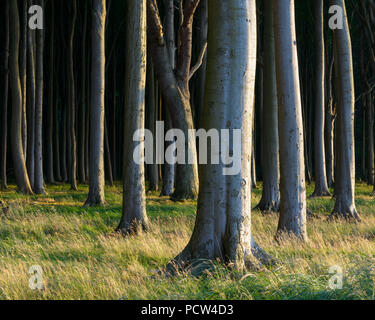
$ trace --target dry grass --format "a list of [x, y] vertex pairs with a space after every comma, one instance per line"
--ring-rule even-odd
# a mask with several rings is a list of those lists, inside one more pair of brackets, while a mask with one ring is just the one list
[[[227, 270], [218, 264], [203, 276], [195, 277], [185, 274], [171, 278], [166, 278], [155, 273], [158, 268], [162, 267], [184, 247], [189, 239], [194, 221], [195, 203], [176, 204], [154, 195], [148, 198], [148, 210], [153, 227], [149, 233], [125, 239], [113, 234], [121, 213], [121, 189], [116, 187], [107, 189], [108, 206], [104, 208], [82, 208], [87, 188], [81, 185], [78, 193], [67, 192], [68, 186], [48, 187], [48, 195], [40, 197], [26, 197], [15, 193], [14, 188], [0, 195], [10, 209], [0, 209], [0, 299], [374, 299], [374, 292], [375, 244], [375, 200], [370, 196], [371, 188], [362, 184], [357, 185], [357, 205], [363, 219], [362, 223], [354, 225], [344, 222], [327, 222], [325, 218], [335, 203], [329, 198], [309, 200], [309, 208], [322, 218], [309, 221], [308, 229], [310, 241], [306, 244], [297, 243], [291, 239], [278, 244], [274, 239], [277, 222], [277, 215], [262, 216], [257, 210], [253, 214], [253, 232], [258, 243], [282, 263], [275, 268], [247, 274], [241, 274]], [[329, 266], [340, 265], [344, 271], [344, 288], [336, 291], [328, 289]], [[44, 289], [40, 291], [29, 289], [29, 268], [33, 265], [40, 265], [43, 270]], [[254, 190], [253, 204], [260, 199], [260, 190]], [[312, 194], [312, 187], [308, 186], [308, 194]]]

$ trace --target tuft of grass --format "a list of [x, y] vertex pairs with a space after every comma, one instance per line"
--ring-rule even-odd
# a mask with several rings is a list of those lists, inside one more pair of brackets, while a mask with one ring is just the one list
[[[127, 238], [122, 237], [113, 233], [121, 217], [122, 189], [120, 185], [106, 188], [107, 206], [95, 208], [82, 207], [88, 192], [87, 186], [79, 185], [79, 192], [72, 192], [67, 185], [48, 186], [48, 194], [40, 196], [25, 196], [16, 192], [15, 186], [0, 194], [9, 209], [0, 211], [0, 299], [212, 299], [374, 299], [375, 261], [375, 200], [371, 195], [372, 187], [358, 183], [356, 204], [363, 221], [359, 224], [352, 224], [342, 221], [329, 221], [325, 220], [334, 206], [334, 199], [328, 198], [308, 199], [308, 207], [321, 218], [308, 221], [309, 242], [304, 244], [287, 239], [277, 243], [274, 238], [278, 219], [278, 214], [264, 216], [254, 209], [252, 222], [253, 234], [257, 242], [280, 263], [277, 267], [257, 272], [241, 273], [231, 271], [216, 262], [201, 277], [195, 277], [188, 273], [182, 273], [175, 277], [164, 277], [155, 273], [183, 249], [189, 240], [194, 223], [196, 207], [196, 202], [175, 203], [151, 193], [147, 200], [147, 210], [153, 227], [150, 232]], [[43, 272], [44, 290], [30, 290], [29, 285], [29, 268], [34, 265], [41, 265]], [[329, 290], [328, 281], [333, 275], [328, 273], [331, 266], [340, 266], [344, 273], [343, 290]], [[260, 201], [261, 188], [253, 191], [253, 207]], [[307, 186], [308, 195], [312, 194], [314, 186]]]

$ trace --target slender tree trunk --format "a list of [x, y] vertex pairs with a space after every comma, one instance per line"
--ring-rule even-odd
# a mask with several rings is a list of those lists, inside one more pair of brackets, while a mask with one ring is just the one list
[[6, 173], [7, 165], [7, 152], [8, 120], [8, 100], [9, 78], [9, 16], [9, 0], [6, 0], [5, 5], [4, 29], [5, 31], [4, 47], [3, 84], [3, 91], [4, 89], [2, 104], [3, 102], [2, 111], [2, 119], [1, 142], [1, 149], [0, 168], [1, 172], [0, 176], [1, 180], [1, 189], [7, 189], [7, 171]]
[[[45, 194], [44, 186], [43, 169], [43, 153], [42, 149], [43, 141], [42, 131], [43, 119], [43, 99], [44, 77], [43, 70], [44, 42], [44, 30], [37, 30], [36, 33], [37, 38], [36, 49], [36, 86], [35, 109], [35, 175], [34, 190], [36, 194]], [[40, 0], [40, 4], [44, 9], [44, 0]]]
[[20, 30], [19, 15], [17, 1], [10, 1], [10, 59], [10, 83], [12, 94], [12, 127], [11, 131], [12, 147], [13, 160], [17, 186], [22, 193], [33, 194], [27, 172], [22, 143], [22, 96], [20, 79], [19, 74], [19, 52]]
[[354, 110], [355, 100], [353, 68], [351, 40], [348, 23], [345, 4], [345, 0], [331, 0], [331, 5], [337, 5], [342, 7], [345, 13], [344, 26], [342, 30], [338, 29], [334, 30], [335, 77], [335, 86], [337, 101], [337, 137], [336, 141], [337, 145], [337, 170], [335, 188], [336, 203], [332, 215], [334, 217], [341, 217], [361, 221], [356, 209], [354, 200], [355, 182], [354, 130]]
[[71, 27], [69, 35], [68, 50], [68, 65], [69, 73], [68, 77], [69, 101], [69, 138], [70, 146], [69, 151], [70, 155], [69, 168], [69, 179], [71, 187], [71, 190], [77, 190], [77, 183], [76, 179], [77, 173], [77, 159], [76, 132], [75, 128], [76, 124], [75, 117], [76, 112], [75, 101], [75, 88], [74, 65], [74, 52], [73, 52], [76, 21], [77, 13], [76, 0], [72, 0], [72, 16]]
[[22, 28], [21, 32], [20, 53], [20, 78], [21, 82], [22, 102], [22, 135], [23, 149], [25, 160], [27, 155], [27, 123], [26, 108], [27, 86], [26, 88], [27, 82], [27, 40], [28, 18], [28, 9], [27, 0], [22, 0]]
[[280, 207], [280, 216], [278, 228], [278, 233], [284, 233], [293, 235], [302, 240], [307, 240], [306, 221], [306, 200], [305, 177], [304, 150], [303, 134], [302, 111], [301, 101], [296, 38], [295, 27], [294, 0], [279, 0], [274, 2], [274, 25], [275, 39], [276, 69], [279, 113], [278, 111], [280, 155], [280, 190], [281, 194]]
[[107, 119], [105, 115], [104, 130], [104, 139], [105, 157], [105, 161], [107, 169], [107, 179], [109, 187], [114, 185], [113, 176], [112, 163], [111, 158], [111, 154], [109, 146], [108, 128]]
[[85, 140], [86, 128], [85, 123], [86, 117], [85, 117], [87, 105], [86, 96], [86, 58], [87, 54], [86, 45], [87, 23], [87, 13], [89, 9], [86, 1], [83, 6], [84, 15], [82, 37], [82, 44], [81, 53], [82, 51], [81, 60], [81, 96], [81, 102], [79, 108], [79, 142], [80, 140], [78, 151], [79, 149], [79, 160], [78, 162], [79, 166], [78, 175], [79, 181], [82, 185], [86, 182], [85, 163]]
[[90, 124], [91, 128], [90, 137], [90, 157], [89, 194], [85, 205], [103, 205], [105, 201], [104, 186], [105, 188], [104, 165], [104, 134], [105, 112], [104, 106], [105, 92], [105, 32], [106, 10], [106, 0], [94, 0], [92, 12], [92, 49], [91, 98]]
[[325, 101], [325, 55], [324, 32], [324, 0], [319, 0], [315, 2], [315, 39], [316, 61], [315, 98], [315, 112], [314, 145], [315, 151], [314, 155], [315, 175], [315, 189], [312, 197], [330, 196], [328, 188], [326, 172], [325, 154], [324, 131], [324, 125], [325, 119], [324, 115]]
[[[166, 14], [164, 27], [165, 31], [165, 36], [167, 45], [169, 61], [173, 69], [175, 69], [176, 48], [175, 39], [175, 15], [174, 0], [164, 0], [165, 5], [166, 9]], [[161, 196], [170, 196], [173, 194], [175, 174], [175, 165], [166, 163], [164, 164], [163, 183]], [[166, 125], [166, 130], [168, 131], [173, 128], [170, 113], [167, 107], [165, 111], [166, 117], [165, 121]], [[171, 142], [166, 142], [166, 149], [173, 143]]]
[[[141, 229], [147, 230], [149, 224], [146, 211], [145, 179], [145, 173], [144, 164], [137, 164], [133, 158], [133, 153], [138, 144], [133, 140], [133, 136], [136, 131], [144, 129], [145, 121], [145, 101], [146, 79], [147, 50], [146, 27], [146, 0], [128, 0], [127, 23], [127, 36], [126, 45], [127, 51], [125, 89], [125, 108], [126, 106], [124, 121], [125, 134], [124, 139], [124, 179], [123, 202], [122, 217], [117, 230], [124, 234], [135, 233]], [[140, 152], [140, 159], [145, 151], [142, 147]], [[144, 142], [140, 142], [140, 146], [143, 146]]]
[[257, 207], [264, 212], [278, 212], [280, 208], [279, 173], [279, 150], [277, 96], [276, 76], [275, 55], [274, 33], [273, 28], [273, 0], [265, 0], [264, 3], [264, 44], [264, 81], [263, 92], [264, 100], [262, 116], [262, 163], [263, 183], [262, 198]]
[[[28, 28], [27, 43], [28, 47], [27, 52], [28, 56], [27, 63], [27, 69], [28, 74], [27, 76], [28, 86], [27, 84], [28, 100], [27, 110], [28, 112], [27, 116], [28, 128], [27, 126], [28, 131], [27, 135], [28, 139], [27, 146], [27, 169], [30, 181], [31, 188], [34, 188], [35, 168], [35, 102], [36, 86], [35, 63], [35, 31]], [[33, 3], [32, 0], [28, 0], [28, 4], [30, 7]]]
[[334, 183], [334, 131], [335, 117], [333, 105], [332, 82], [332, 78], [334, 61], [333, 54], [331, 60], [329, 67], [327, 79], [327, 95], [326, 110], [325, 133], [326, 158], [326, 164], [327, 182], [329, 187], [332, 187]]
[[207, 81], [204, 110], [205, 128], [226, 129], [233, 130], [241, 128], [241, 138], [242, 144], [240, 173], [236, 175], [223, 175], [224, 166], [223, 164], [216, 165], [210, 164], [200, 167], [200, 187], [197, 216], [194, 231], [189, 243], [178, 257], [169, 266], [187, 267], [195, 261], [199, 264], [204, 260], [214, 260], [219, 259], [228, 263], [234, 268], [241, 269], [258, 265], [259, 261], [266, 263], [272, 262], [269, 258], [255, 243], [252, 239], [251, 228], [251, 163], [252, 141], [252, 112], [253, 104], [247, 103], [253, 100], [255, 83], [257, 35], [256, 18], [256, 6], [254, 0], [235, 0], [231, 1], [209, 1], [209, 21], [207, 71]]
[[49, 74], [48, 83], [48, 90], [47, 123], [48, 132], [47, 133], [47, 181], [52, 184], [56, 183], [55, 182], [54, 171], [54, 140], [53, 136], [54, 118], [54, 113], [55, 109], [54, 102], [54, 63], [54, 2], [52, 1], [49, 3], [51, 4], [50, 11], [51, 9], [51, 14], [49, 30], [50, 34], [49, 41], [49, 59], [48, 76]]

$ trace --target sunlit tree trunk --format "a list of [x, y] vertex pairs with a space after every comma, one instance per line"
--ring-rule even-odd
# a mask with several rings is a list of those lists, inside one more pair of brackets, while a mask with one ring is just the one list
[[335, 191], [336, 201], [332, 216], [361, 221], [357, 212], [355, 204], [355, 172], [354, 139], [354, 113], [355, 97], [351, 40], [348, 23], [346, 9], [344, 0], [331, 0], [331, 5], [337, 5], [342, 7], [345, 13], [344, 28], [334, 30], [335, 77], [335, 86], [337, 102], [337, 160], [336, 165], [337, 171], [335, 185]]
[[[128, 0], [126, 43], [127, 52], [126, 67], [125, 92], [125, 110], [124, 125], [125, 129], [123, 162], [124, 168], [123, 206], [122, 211], [122, 217], [118, 227], [118, 231], [125, 235], [131, 233], [135, 233], [142, 229], [146, 230], [149, 224], [146, 211], [145, 178], [145, 168], [144, 164], [137, 164], [133, 158], [133, 153], [138, 144], [137, 142], [133, 141], [133, 136], [136, 131], [140, 129], [144, 129], [145, 123], [145, 101], [146, 79], [147, 50], [146, 27], [146, 0]], [[142, 147], [141, 153], [145, 153]]]
[[207, 80], [203, 116], [205, 129], [229, 129], [232, 137], [234, 129], [241, 129], [241, 162], [239, 175], [223, 175], [224, 164], [217, 165], [211, 164], [200, 166], [200, 188], [196, 221], [194, 231], [189, 244], [177, 258], [169, 266], [185, 267], [194, 261], [211, 260], [219, 259], [228, 263], [235, 268], [242, 269], [258, 265], [258, 261], [254, 256], [266, 263], [270, 262], [268, 256], [252, 241], [251, 228], [251, 164], [252, 142], [252, 111], [253, 105], [248, 101], [253, 101], [255, 84], [257, 35], [256, 10], [255, 0], [241, 0], [219, 1], [210, 0], [208, 4], [209, 23], [207, 69]]
[[305, 177], [304, 150], [303, 134], [302, 111], [299, 76], [295, 24], [295, 11], [294, 0], [278, 0], [274, 2], [274, 27], [275, 37], [276, 71], [279, 113], [278, 111], [279, 125], [280, 163], [280, 216], [278, 228], [278, 234], [282, 234], [293, 235], [302, 240], [307, 240], [306, 221], [306, 200]]

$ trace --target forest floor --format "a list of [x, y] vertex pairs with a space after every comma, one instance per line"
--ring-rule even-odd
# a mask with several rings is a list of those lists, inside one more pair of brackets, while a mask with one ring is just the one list
[[[0, 208], [0, 299], [375, 299], [375, 199], [371, 195], [372, 187], [357, 183], [357, 207], [363, 220], [360, 224], [326, 221], [335, 202], [331, 198], [308, 199], [308, 207], [319, 217], [308, 221], [309, 243], [299, 244], [289, 240], [279, 243], [274, 240], [277, 223], [277, 214], [264, 216], [254, 209], [252, 223], [254, 236], [258, 243], [279, 262], [278, 266], [257, 272], [241, 273], [230, 271], [218, 264], [197, 278], [187, 273], [169, 278], [155, 274], [156, 270], [166, 265], [171, 258], [181, 251], [189, 240], [194, 222], [196, 206], [195, 202], [174, 203], [165, 198], [160, 198], [155, 194], [149, 196], [147, 202], [148, 213], [153, 227], [149, 233], [125, 239], [113, 233], [120, 219], [122, 198], [120, 185], [106, 188], [107, 206], [102, 208], [82, 208], [88, 190], [86, 186], [79, 186], [79, 192], [70, 192], [68, 185], [48, 186], [48, 196], [24, 196], [16, 193], [13, 185], [9, 191], [0, 194], [7, 207]], [[44, 290], [30, 290], [29, 285], [29, 268], [34, 265], [42, 266]], [[334, 291], [329, 288], [329, 280], [333, 275], [328, 272], [331, 266], [340, 266], [344, 272], [343, 289]], [[253, 192], [253, 205], [259, 201], [261, 194], [260, 188]], [[312, 195], [313, 185], [308, 187], [308, 195]]]

